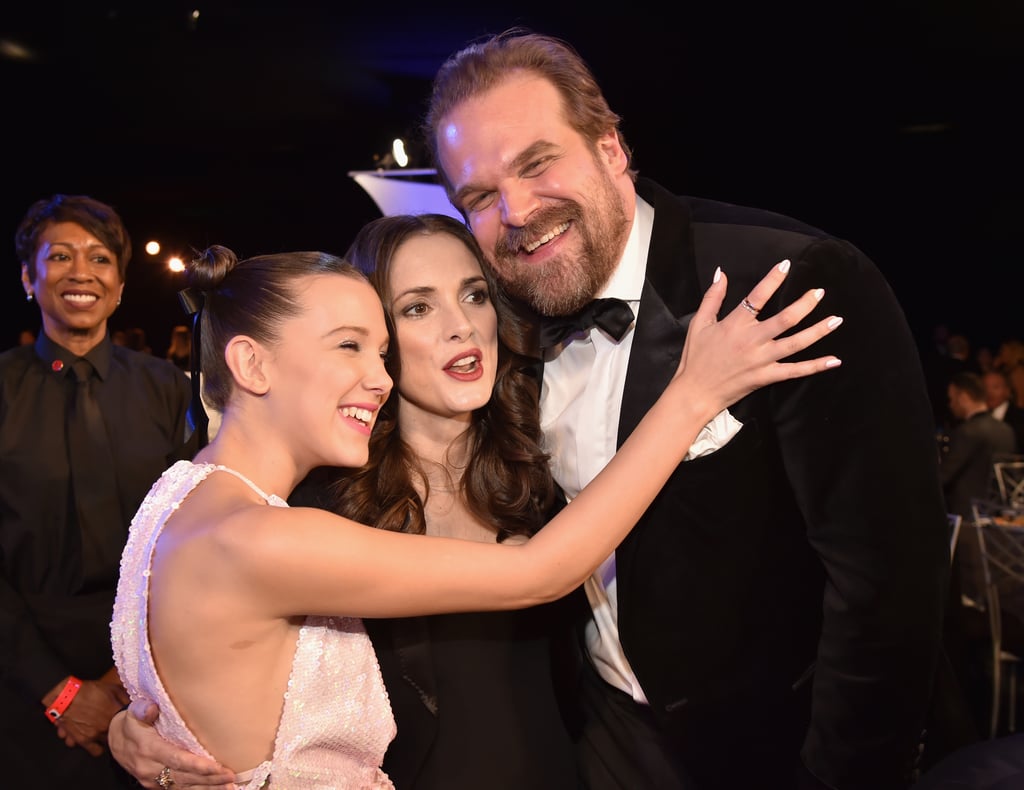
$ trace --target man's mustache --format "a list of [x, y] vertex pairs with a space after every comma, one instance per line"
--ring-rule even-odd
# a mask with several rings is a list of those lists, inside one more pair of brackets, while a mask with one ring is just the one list
[[496, 258], [511, 257], [515, 256], [529, 244], [536, 241], [551, 229], [565, 222], [572, 222], [581, 218], [582, 214], [579, 205], [570, 200], [558, 206], [551, 206], [538, 210], [530, 219], [528, 223], [520, 227], [507, 228], [504, 233], [496, 242], [494, 253]]

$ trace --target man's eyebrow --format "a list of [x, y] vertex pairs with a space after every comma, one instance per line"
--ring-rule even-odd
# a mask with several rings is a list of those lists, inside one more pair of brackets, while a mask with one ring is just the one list
[[[514, 157], [509, 164], [508, 169], [514, 171], [520, 170], [536, 158], [557, 148], [555, 143], [542, 139], [534, 142]], [[451, 202], [457, 207], [465, 197], [470, 193], [489, 190], [474, 183], [470, 182], [456, 190], [452, 195]]]
[[512, 160], [511, 165], [513, 169], [518, 169], [524, 167], [537, 157], [550, 152], [558, 147], [555, 143], [542, 139], [536, 141], [521, 152]]

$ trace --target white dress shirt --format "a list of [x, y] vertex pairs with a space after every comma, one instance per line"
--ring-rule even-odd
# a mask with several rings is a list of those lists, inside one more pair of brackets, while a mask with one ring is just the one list
[[[615, 455], [622, 394], [636, 322], [618, 344], [598, 328], [546, 352], [541, 399], [541, 421], [554, 475], [570, 502]], [[594, 616], [585, 633], [587, 649], [599, 673], [610, 684], [631, 695], [634, 700], [646, 704], [647, 699], [622, 650], [618, 635], [615, 557], [613, 553], [584, 585]], [[654, 215], [654, 208], [638, 197], [633, 224], [622, 259], [601, 296], [626, 300], [638, 318]], [[724, 445], [742, 426], [726, 409], [702, 430], [686, 459], [709, 453]]]

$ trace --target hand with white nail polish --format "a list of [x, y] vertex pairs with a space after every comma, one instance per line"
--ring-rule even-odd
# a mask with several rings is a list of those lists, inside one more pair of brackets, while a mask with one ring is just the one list
[[717, 318], [727, 287], [727, 277], [718, 269], [698, 311], [691, 322], [674, 384], [687, 387], [687, 401], [703, 403], [710, 412], [709, 418], [759, 387], [776, 382], [817, 373], [837, 367], [841, 362], [834, 354], [796, 362], [779, 361], [807, 348], [843, 323], [840, 317], [830, 316], [794, 334], [782, 335], [802, 320], [818, 305], [824, 294], [823, 288], [811, 290], [769, 318], [759, 321], [752, 305], [764, 305], [785, 279], [791, 264], [785, 260], [772, 269], [740, 304], [721, 320]]

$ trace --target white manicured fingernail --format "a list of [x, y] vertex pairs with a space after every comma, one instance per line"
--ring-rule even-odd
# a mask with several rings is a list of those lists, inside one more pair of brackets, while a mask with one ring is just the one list
[[828, 320], [827, 325], [829, 329], [833, 329], [843, 323], [843, 318], [838, 316], [834, 316]]
[[788, 273], [791, 264], [789, 260], [785, 259], [778, 264], [778, 268], [780, 272], [784, 273]]
[[832, 358], [834, 359], [827, 360], [825, 364], [825, 368], [831, 368], [839, 366], [843, 363], [839, 358]]
[[814, 297], [818, 302], [823, 298], [825, 291], [821, 288], [814, 290]]
[[721, 268], [717, 266], [713, 276], [713, 283], [718, 283], [721, 277]]

